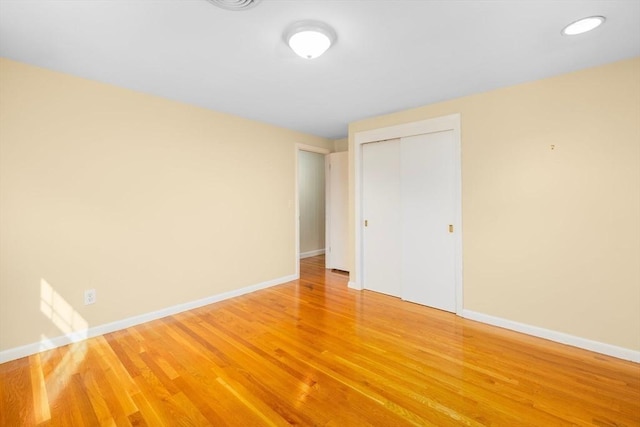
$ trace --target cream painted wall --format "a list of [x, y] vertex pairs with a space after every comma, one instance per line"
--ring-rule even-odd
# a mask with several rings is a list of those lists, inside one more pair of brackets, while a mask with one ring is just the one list
[[[461, 113], [464, 300], [465, 309], [636, 351], [640, 350], [640, 57], [612, 64], [357, 122], [350, 125], [351, 178], [353, 174], [354, 136], [356, 132], [456, 113]], [[353, 253], [355, 219], [352, 214], [350, 232]], [[351, 213], [354, 208], [354, 188], [351, 184]]]
[[348, 138], [344, 138], [342, 139], [338, 139], [333, 141], [333, 151], [336, 152], [341, 152], [348, 151], [349, 146], [348, 143]]
[[[0, 351], [63, 335], [73, 328], [100, 325], [295, 274], [295, 170], [296, 142], [331, 149], [332, 141], [2, 59], [0, 63]], [[83, 306], [83, 290], [90, 288], [97, 289], [97, 304]]]

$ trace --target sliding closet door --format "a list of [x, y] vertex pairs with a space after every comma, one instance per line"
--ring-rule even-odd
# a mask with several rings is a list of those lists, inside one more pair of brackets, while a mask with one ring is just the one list
[[401, 267], [402, 299], [449, 311], [455, 312], [455, 244], [453, 232], [455, 213], [454, 184], [455, 180], [453, 131], [446, 131], [401, 138], [401, 192], [402, 254]]
[[366, 261], [363, 273], [363, 281], [366, 289], [394, 296], [401, 296], [400, 274], [401, 262], [400, 254], [401, 246], [401, 234], [400, 187], [400, 143], [398, 139], [367, 144], [362, 147], [363, 174], [362, 179], [362, 202], [364, 219], [363, 228], [363, 254]]
[[456, 310], [455, 245], [453, 225], [455, 221], [455, 140], [453, 131], [441, 131], [388, 141], [369, 143], [362, 145], [362, 153], [363, 263], [363, 288], [401, 297], [406, 300], [453, 312]]

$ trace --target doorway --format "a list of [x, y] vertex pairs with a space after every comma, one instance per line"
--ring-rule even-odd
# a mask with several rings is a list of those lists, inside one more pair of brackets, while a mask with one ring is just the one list
[[325, 154], [299, 150], [298, 173], [298, 191], [300, 218], [300, 259], [325, 254]]
[[325, 181], [326, 165], [325, 156], [331, 152], [327, 149], [313, 146], [298, 144], [295, 149], [296, 178], [295, 183], [295, 266], [296, 278], [300, 273], [300, 259], [325, 253]]

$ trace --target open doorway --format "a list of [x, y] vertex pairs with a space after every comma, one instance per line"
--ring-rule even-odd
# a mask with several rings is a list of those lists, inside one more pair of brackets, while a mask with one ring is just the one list
[[327, 149], [299, 144], [296, 149], [296, 276], [299, 276], [300, 268], [300, 259], [321, 255], [325, 253], [325, 228], [326, 224], [325, 211], [325, 195], [326, 165], [325, 156], [331, 152]]
[[325, 155], [320, 153], [305, 151], [299, 151], [298, 170], [298, 188], [300, 223], [300, 259], [325, 254]]

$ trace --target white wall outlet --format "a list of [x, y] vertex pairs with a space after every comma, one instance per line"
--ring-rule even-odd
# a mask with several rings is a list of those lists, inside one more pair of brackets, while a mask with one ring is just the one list
[[96, 301], [96, 290], [94, 289], [84, 290], [84, 303], [85, 305], [94, 304]]

